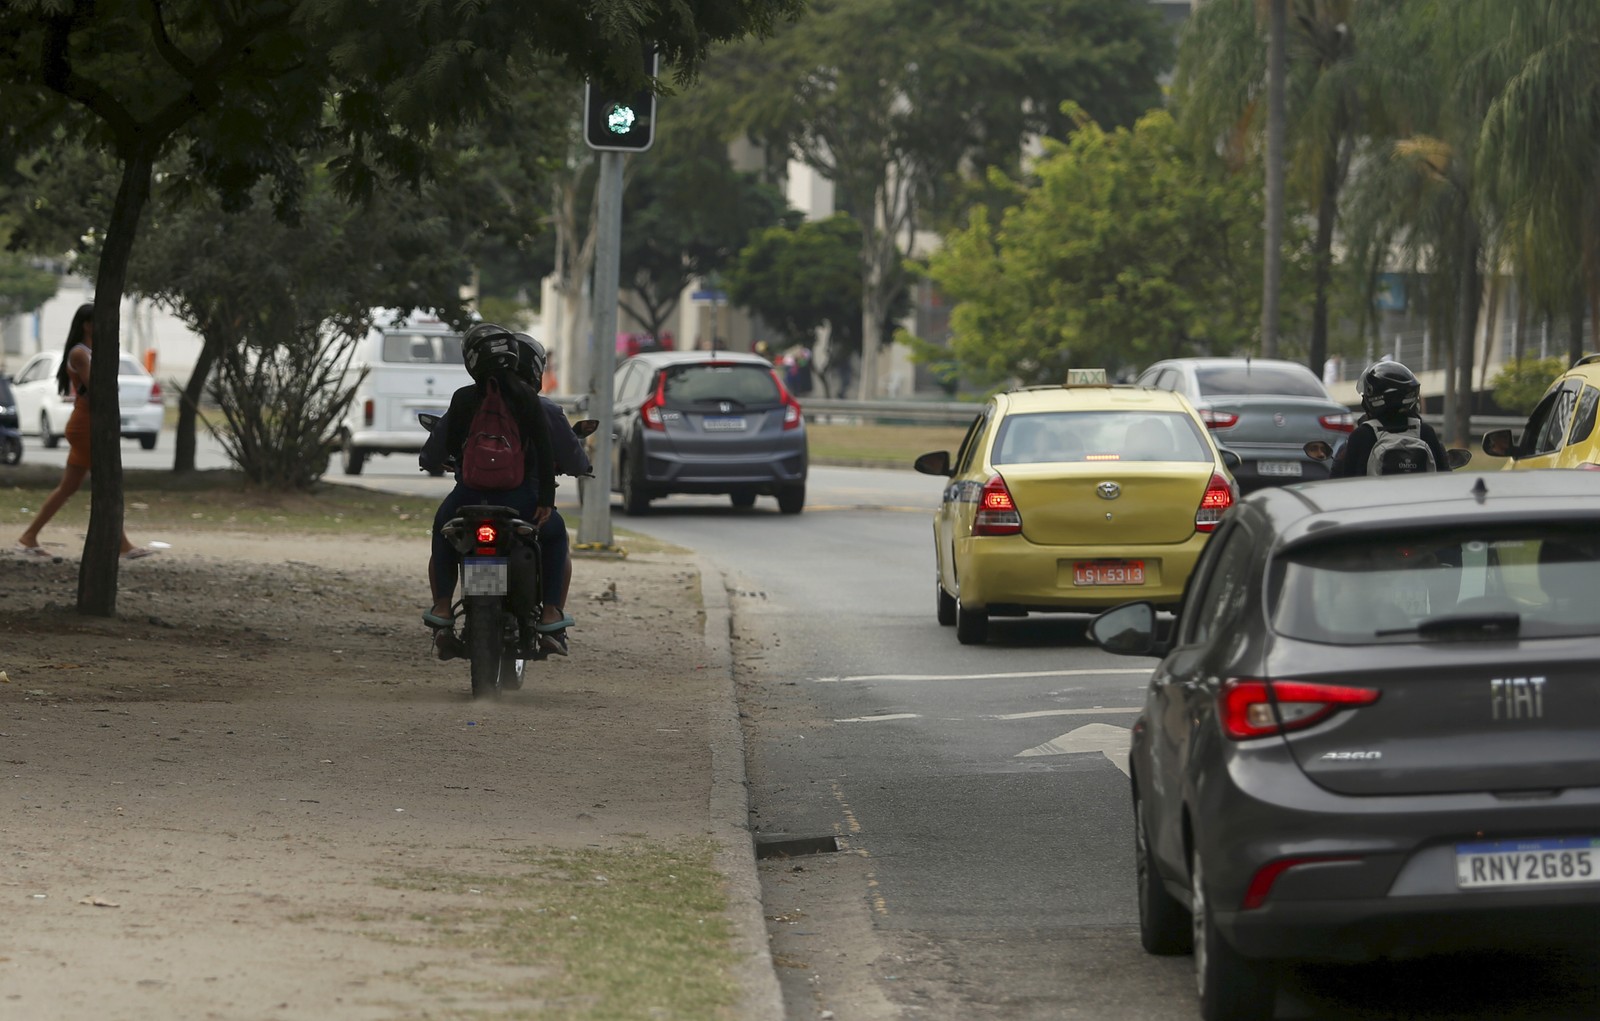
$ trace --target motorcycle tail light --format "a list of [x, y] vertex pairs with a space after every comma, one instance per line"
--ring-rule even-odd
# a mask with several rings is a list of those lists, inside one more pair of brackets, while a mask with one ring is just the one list
[[477, 548], [476, 553], [480, 556], [494, 556], [499, 538], [499, 530], [493, 522], [481, 522], [474, 531], [474, 537]]

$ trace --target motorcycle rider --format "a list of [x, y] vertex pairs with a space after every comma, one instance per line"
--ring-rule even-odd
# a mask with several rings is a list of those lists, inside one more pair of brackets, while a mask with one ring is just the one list
[[[1404, 364], [1391, 359], [1383, 359], [1368, 367], [1359, 378], [1357, 385], [1364, 413], [1347, 441], [1335, 455], [1331, 470], [1333, 478], [1356, 477], [1379, 473], [1370, 469], [1374, 450], [1380, 445], [1413, 442], [1406, 437], [1414, 437], [1427, 447], [1435, 471], [1449, 471], [1445, 450], [1434, 429], [1420, 418], [1420, 381]], [[1411, 458], [1407, 463], [1417, 463], [1419, 459]]]
[[439, 506], [434, 519], [429, 574], [433, 605], [423, 616], [424, 623], [435, 630], [435, 648], [441, 660], [464, 654], [453, 634], [453, 599], [461, 557], [441, 530], [466, 505], [491, 503], [514, 507], [523, 518], [543, 528], [553, 513], [555, 494], [555, 461], [548, 420], [537, 390], [529, 386], [521, 363], [532, 360], [534, 352], [517, 340], [511, 331], [494, 323], [478, 323], [463, 338], [463, 360], [473, 382], [456, 390], [446, 413], [429, 438], [443, 437], [434, 451], [424, 450], [423, 468], [442, 468], [451, 462], [459, 466], [472, 421], [483, 400], [487, 383], [492, 379], [519, 424], [525, 459], [524, 481], [516, 489], [488, 492], [467, 488], [457, 473], [456, 485]]

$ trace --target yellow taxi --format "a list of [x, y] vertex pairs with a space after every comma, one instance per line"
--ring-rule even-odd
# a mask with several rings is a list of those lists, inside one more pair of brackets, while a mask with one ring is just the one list
[[1093, 382], [1022, 388], [994, 395], [973, 422], [953, 459], [947, 450], [924, 454], [914, 462], [918, 472], [948, 478], [934, 522], [937, 620], [953, 626], [962, 645], [987, 641], [990, 616], [1023, 616], [1036, 611], [1096, 612], [1131, 599], [1175, 608], [1206, 539], [1240, 495], [1228, 465], [1238, 457], [1217, 447], [1196, 410], [1177, 392], [1103, 383], [1104, 373], [1078, 370], [1075, 377]]
[[1534, 409], [1518, 439], [1510, 428], [1487, 432], [1482, 441], [1483, 450], [1492, 456], [1508, 458], [1502, 470], [1524, 470], [1541, 468], [1600, 469], [1600, 437], [1595, 428], [1600, 415], [1600, 354], [1592, 354], [1577, 360], [1568, 371], [1554, 381]]

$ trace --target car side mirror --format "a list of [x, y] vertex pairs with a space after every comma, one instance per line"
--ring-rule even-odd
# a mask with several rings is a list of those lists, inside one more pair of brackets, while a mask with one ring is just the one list
[[953, 475], [953, 469], [950, 462], [950, 454], [946, 451], [938, 451], [923, 454], [915, 459], [913, 466], [917, 472], [933, 475], [949, 478]]
[[1472, 460], [1472, 454], [1469, 450], [1462, 448], [1447, 448], [1446, 453], [1446, 460], [1448, 467], [1452, 470], [1458, 470], [1466, 466]]
[[1323, 462], [1332, 460], [1334, 452], [1332, 446], [1328, 441], [1319, 439], [1307, 442], [1302, 448], [1305, 454], [1314, 461]]
[[1155, 654], [1158, 636], [1156, 612], [1153, 604], [1146, 601], [1138, 601], [1119, 605], [1096, 616], [1088, 626], [1088, 636], [1102, 649], [1113, 654], [1147, 656]]
[[596, 431], [600, 424], [597, 419], [585, 419], [571, 424], [573, 431], [580, 438], [586, 437], [592, 434]]
[[1486, 433], [1483, 438], [1481, 444], [1483, 452], [1494, 457], [1511, 457], [1516, 445], [1512, 431], [1508, 429], [1498, 429]]

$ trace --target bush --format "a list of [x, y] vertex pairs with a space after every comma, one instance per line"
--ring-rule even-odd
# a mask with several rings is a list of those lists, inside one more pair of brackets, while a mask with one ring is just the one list
[[1497, 404], [1509, 412], [1520, 414], [1529, 414], [1550, 385], [1566, 370], [1565, 362], [1558, 358], [1533, 359], [1523, 358], [1505, 364], [1492, 381], [1493, 394]]

